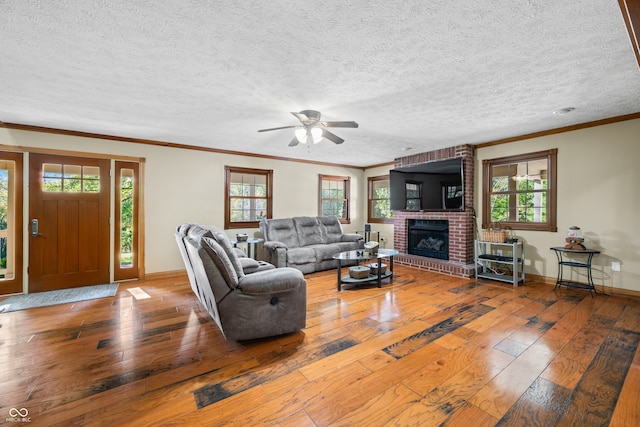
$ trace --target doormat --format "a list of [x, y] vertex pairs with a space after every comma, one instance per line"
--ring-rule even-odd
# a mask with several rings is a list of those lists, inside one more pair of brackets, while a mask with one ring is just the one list
[[0, 312], [10, 312], [39, 307], [43, 307], [109, 297], [115, 296], [118, 288], [118, 283], [97, 285], [66, 289], [60, 290], [35, 293], [10, 297], [0, 302]]

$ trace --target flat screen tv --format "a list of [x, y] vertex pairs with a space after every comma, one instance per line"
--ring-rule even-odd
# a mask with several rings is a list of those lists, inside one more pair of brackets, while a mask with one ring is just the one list
[[463, 158], [457, 158], [431, 162], [390, 170], [390, 204], [392, 210], [464, 210], [464, 183]]

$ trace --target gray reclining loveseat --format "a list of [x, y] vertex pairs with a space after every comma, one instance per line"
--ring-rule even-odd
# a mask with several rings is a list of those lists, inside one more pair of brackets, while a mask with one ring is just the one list
[[304, 328], [306, 321], [306, 282], [301, 272], [291, 268], [274, 268], [266, 263], [258, 264], [253, 273], [246, 274], [238, 256], [237, 249], [232, 246], [223, 230], [210, 226], [202, 226], [194, 224], [184, 224], [178, 227], [175, 236], [194, 292], [216, 323], [226, 339], [233, 340], [246, 340], [279, 335], [296, 331]]

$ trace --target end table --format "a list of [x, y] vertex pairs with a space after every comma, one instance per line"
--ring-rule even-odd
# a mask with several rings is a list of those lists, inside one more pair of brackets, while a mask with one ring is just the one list
[[[595, 254], [600, 254], [600, 251], [587, 249], [582, 250], [578, 249], [568, 249], [564, 247], [554, 247], [549, 248], [555, 252], [558, 262], [558, 273], [556, 285], [556, 288], [562, 285], [575, 288], [588, 289], [592, 297], [597, 292], [593, 282], [592, 267], [592, 259]], [[587, 269], [587, 284], [570, 280], [563, 280], [563, 267], [568, 267], [583, 268]], [[562, 257], [567, 254], [581, 254], [587, 256], [586, 262], [580, 262], [565, 260]]]

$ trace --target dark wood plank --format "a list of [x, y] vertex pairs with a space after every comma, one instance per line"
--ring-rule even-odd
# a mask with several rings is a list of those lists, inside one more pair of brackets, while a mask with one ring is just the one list
[[566, 415], [558, 422], [558, 426], [591, 425], [608, 425], [611, 420], [618, 398], [640, 340], [640, 333], [614, 329], [600, 348], [576, 387], [566, 411]]
[[534, 382], [497, 424], [499, 426], [536, 426], [543, 427], [554, 426], [561, 417], [563, 417], [568, 407], [571, 395], [571, 391], [554, 383], [538, 377]]

